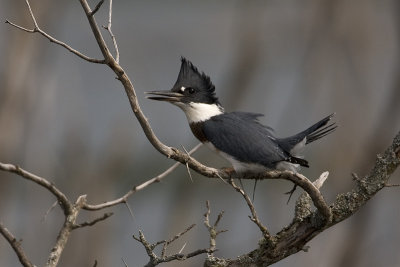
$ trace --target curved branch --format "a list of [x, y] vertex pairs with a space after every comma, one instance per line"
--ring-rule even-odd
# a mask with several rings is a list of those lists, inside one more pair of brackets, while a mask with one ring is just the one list
[[315, 206], [320, 213], [325, 219], [325, 224], [329, 224], [332, 220], [332, 212], [330, 208], [325, 201], [317, 186], [312, 183], [308, 178], [303, 175], [299, 173], [295, 173], [290, 171], [267, 171], [269, 172], [262, 173], [256, 176], [250, 174], [240, 178], [247, 179], [283, 179], [288, 180], [301, 187], [311, 198]]
[[35, 182], [49, 191], [56, 197], [61, 206], [63, 210], [65, 215], [66, 215], [71, 212], [72, 206], [72, 205], [64, 193], [61, 192], [55, 185], [44, 178], [38, 176], [23, 169], [16, 165], [1, 163], [0, 161], [0, 170], [6, 171], [9, 172], [14, 173], [28, 180]]
[[[172, 166], [162, 173], [146, 181], [139, 185], [135, 186], [121, 197], [114, 200], [108, 201], [104, 203], [95, 205], [87, 204], [83, 205], [83, 209], [88, 210], [99, 210], [127, 202], [128, 198], [133, 194], [145, 188], [154, 183], [160, 182], [163, 179], [178, 167], [181, 164], [178, 162], [172, 165]], [[202, 145], [201, 143], [197, 144], [193, 149], [188, 152], [189, 155], [192, 154], [199, 149]]]

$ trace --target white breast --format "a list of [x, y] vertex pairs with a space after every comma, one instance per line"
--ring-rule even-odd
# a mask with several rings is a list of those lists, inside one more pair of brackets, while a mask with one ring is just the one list
[[220, 106], [216, 104], [192, 103], [194, 102], [189, 103], [185, 103], [175, 102], [177, 103], [173, 103], [182, 109], [186, 115], [189, 122], [190, 123], [192, 123], [204, 121], [209, 119], [214, 116], [219, 115], [223, 113], [223, 108]]

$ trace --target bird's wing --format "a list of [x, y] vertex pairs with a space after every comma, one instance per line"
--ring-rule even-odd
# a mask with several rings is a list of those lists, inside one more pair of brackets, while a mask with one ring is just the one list
[[276, 142], [271, 132], [271, 128], [265, 126], [259, 123], [257, 119], [262, 114], [239, 112], [232, 112], [215, 116], [203, 123], [203, 132], [206, 137], [217, 149], [230, 155], [239, 161], [249, 163], [257, 163], [265, 166], [269, 168], [275, 168], [276, 164], [281, 161], [285, 160], [291, 156], [281, 148]]

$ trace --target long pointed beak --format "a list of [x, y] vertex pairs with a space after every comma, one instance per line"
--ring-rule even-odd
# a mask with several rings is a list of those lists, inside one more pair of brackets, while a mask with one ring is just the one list
[[179, 102], [183, 96], [183, 94], [175, 92], [167, 91], [147, 91], [149, 92], [145, 92], [145, 94], [152, 95], [154, 96], [146, 96], [147, 99], [162, 101], [175, 102]]

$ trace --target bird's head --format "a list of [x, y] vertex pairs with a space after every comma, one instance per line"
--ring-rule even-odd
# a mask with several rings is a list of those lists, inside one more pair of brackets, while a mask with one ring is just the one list
[[146, 92], [148, 99], [162, 101], [166, 101], [179, 107], [185, 112], [190, 122], [202, 121], [216, 115], [221, 114], [223, 110], [219, 103], [218, 99], [215, 94], [215, 87], [208, 76], [200, 71], [189, 61], [183, 57], [181, 59], [181, 68], [176, 82], [171, 90], [161, 91], [152, 91]]

